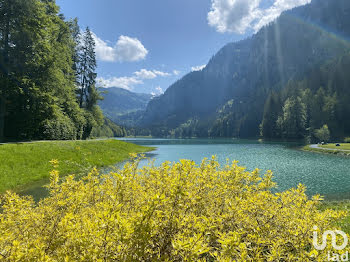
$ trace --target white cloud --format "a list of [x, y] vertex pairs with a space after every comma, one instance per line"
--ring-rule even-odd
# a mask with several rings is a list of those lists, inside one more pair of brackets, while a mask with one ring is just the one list
[[212, 0], [212, 5], [211, 10], [208, 14], [208, 21], [209, 25], [216, 28], [216, 30], [222, 33], [227, 32], [244, 33], [249, 26], [256, 15], [255, 12], [259, 5], [261, 0]]
[[115, 51], [113, 47], [108, 46], [108, 44], [94, 34], [93, 33], [93, 37], [95, 41], [96, 47], [95, 49], [97, 58], [99, 60], [108, 62], [112, 62], [116, 60], [115, 55]]
[[147, 69], [142, 69], [139, 71], [133, 73], [137, 76], [136, 77], [144, 79], [153, 79], [157, 77], [157, 76], [153, 71], [145, 70]]
[[137, 77], [141, 79], [153, 79], [159, 76], [163, 77], [167, 77], [172, 75], [169, 73], [164, 72], [156, 70], [152, 70], [142, 69], [141, 70], [134, 73], [136, 76]]
[[259, 19], [253, 26], [253, 30], [257, 31], [262, 27], [267, 24], [275, 20], [283, 11], [307, 4], [311, 2], [311, 0], [276, 0], [272, 6], [266, 9], [262, 10], [261, 10]]
[[163, 90], [159, 85], [157, 88], [156, 86], [156, 91], [161, 94], [165, 92]]
[[[97, 80], [98, 84], [102, 87], [106, 88], [115, 87], [123, 88], [129, 90], [133, 90], [135, 86], [144, 84], [143, 80], [148, 80], [157, 78], [158, 76], [163, 77], [167, 77], [172, 75], [172, 74], [156, 70], [152, 70], [142, 69], [141, 70], [133, 73], [133, 76], [127, 77], [113, 77], [107, 78], [99, 77]], [[159, 93], [163, 93], [163, 90], [159, 87], [157, 87], [156, 90]]]
[[192, 73], [194, 71], [199, 71], [203, 70], [206, 66], [207, 65], [202, 65], [198, 66], [195, 66], [191, 68]]
[[208, 14], [208, 24], [213, 27], [219, 32], [224, 33], [226, 32], [244, 34], [247, 30], [251, 29], [258, 31], [260, 28], [276, 19], [283, 11], [311, 2], [311, 0], [274, 0], [273, 4], [266, 8], [261, 8], [260, 5], [263, 0], [212, 0], [211, 10]]
[[164, 93], [163, 89], [159, 86], [156, 87], [154, 92], [151, 92], [151, 95], [155, 97], [156, 96], [162, 95]]
[[137, 38], [131, 38], [127, 36], [120, 36], [120, 37], [115, 47], [117, 60], [121, 62], [126, 61], [139, 61], [145, 59], [148, 53], [148, 51]]
[[95, 34], [93, 34], [94, 39], [96, 44], [96, 51], [97, 59], [102, 61], [111, 62], [116, 62], [114, 61], [123, 62], [133, 62], [142, 60], [146, 58], [148, 51], [143, 45], [137, 38], [133, 38], [126, 36], [120, 36], [117, 42], [114, 46], [111, 46], [106, 42], [101, 39]]
[[153, 74], [154, 72], [157, 76], [166, 77], [171, 76], [171, 74], [166, 72], [158, 71], [157, 70], [153, 70]]
[[178, 76], [181, 72], [177, 70], [173, 70], [173, 74], [176, 76]]
[[133, 90], [134, 86], [138, 85], [143, 84], [143, 81], [134, 77], [114, 77], [106, 79], [101, 77], [97, 79], [98, 84], [102, 86], [101, 87], [105, 88], [116, 87], [122, 88], [128, 90]]

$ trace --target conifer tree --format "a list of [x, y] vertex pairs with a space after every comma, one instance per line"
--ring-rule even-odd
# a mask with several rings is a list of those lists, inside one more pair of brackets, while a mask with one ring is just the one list
[[87, 27], [83, 35], [81, 51], [79, 60], [80, 62], [79, 72], [81, 81], [80, 82], [81, 86], [80, 95], [80, 107], [83, 108], [90, 109], [93, 105], [94, 99], [93, 95], [94, 95], [96, 80], [96, 70], [97, 66], [95, 50], [95, 42], [93, 38], [92, 33], [88, 27]]
[[97, 105], [98, 100], [102, 99], [98, 90], [96, 86], [96, 70], [97, 66], [95, 48], [95, 42], [92, 33], [88, 27], [87, 27], [82, 37], [81, 42], [81, 46], [82, 47], [78, 48], [79, 52], [79, 62], [78, 71], [80, 82], [79, 80], [80, 87], [79, 85], [78, 98], [80, 107], [85, 110], [85, 115], [87, 122], [83, 134], [83, 140], [89, 137], [92, 131], [95, 126], [99, 126], [103, 124], [103, 115], [101, 109]]

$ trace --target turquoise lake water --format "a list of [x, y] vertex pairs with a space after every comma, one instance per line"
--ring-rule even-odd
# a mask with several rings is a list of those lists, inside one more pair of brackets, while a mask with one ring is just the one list
[[[146, 155], [154, 160], [157, 165], [167, 160], [172, 161], [177, 161], [180, 159], [188, 159], [193, 160], [198, 163], [205, 157], [209, 158], [215, 154], [220, 163], [225, 164], [227, 159], [234, 160], [238, 160], [241, 166], [245, 166], [249, 171], [258, 168], [263, 172], [267, 170], [272, 170], [274, 174], [274, 180], [278, 185], [278, 191], [282, 191], [297, 186], [300, 182], [308, 187], [307, 195], [321, 194], [328, 200], [350, 199], [350, 157], [314, 153], [301, 151], [297, 149], [298, 143], [269, 143], [250, 140], [222, 139], [150, 139], [122, 139], [122, 140], [142, 145], [154, 146], [158, 149]], [[145, 160], [140, 164], [144, 165], [148, 162]]]

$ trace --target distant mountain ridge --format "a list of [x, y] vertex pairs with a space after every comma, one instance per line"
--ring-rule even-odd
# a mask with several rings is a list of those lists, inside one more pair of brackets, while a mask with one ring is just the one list
[[[193, 135], [200, 136], [222, 136], [215, 131], [217, 119], [230, 115], [231, 127], [226, 127], [235, 130], [231, 135], [243, 137], [250, 137], [259, 135], [259, 125], [262, 120], [264, 104], [271, 90], [280, 90], [291, 79], [302, 79], [310, 70], [344, 54], [350, 50], [350, 44], [346, 39], [350, 37], [350, 0], [314, 0], [309, 4], [284, 12], [276, 21], [266, 26], [250, 38], [235, 43], [231, 43], [222, 48], [209, 62], [207, 66], [201, 71], [190, 73], [175, 83], [162, 95], [150, 101], [143, 116], [139, 123], [140, 126], [150, 128], [154, 136], [166, 136], [174, 134], [178, 128], [184, 125], [197, 125], [191, 129], [198, 131]], [[226, 112], [228, 107], [231, 112]], [[230, 103], [229, 107], [225, 103]]]
[[147, 105], [152, 98], [151, 94], [138, 93], [132, 92], [122, 88], [112, 87], [103, 89], [102, 97], [103, 95], [104, 100], [100, 101], [99, 105], [107, 117], [118, 124], [124, 124], [124, 120], [120, 120], [126, 115], [145, 110]]

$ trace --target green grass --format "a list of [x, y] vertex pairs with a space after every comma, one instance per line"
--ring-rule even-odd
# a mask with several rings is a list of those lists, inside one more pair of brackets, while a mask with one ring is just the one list
[[343, 201], [330, 201], [328, 202], [326, 201], [322, 203], [319, 209], [323, 211], [324, 210], [329, 209], [348, 212], [347, 216], [343, 219], [342, 219], [338, 225], [340, 229], [349, 234], [350, 234], [350, 200], [345, 200]]
[[[321, 148], [311, 148], [310, 145], [307, 145], [301, 148], [301, 150], [306, 151], [308, 151], [318, 153], [338, 155], [346, 156], [350, 156], [350, 151], [349, 146], [348, 144], [341, 144], [341, 146], [340, 147], [336, 147], [336, 144], [330, 144], [322, 146], [320, 145], [318, 146]], [[347, 151], [348, 149], [349, 151]]]
[[8, 144], [0, 145], [0, 193], [10, 189], [18, 189], [25, 186], [48, 178], [50, 170], [52, 170], [52, 165], [48, 162], [56, 158], [59, 162], [59, 170], [61, 175], [66, 175], [74, 173], [79, 174], [87, 171], [93, 167], [98, 167], [110, 166], [127, 159], [130, 153], [139, 153], [153, 150], [153, 148], [140, 146], [112, 139], [110, 140], [70, 141], [55, 141]]
[[343, 143], [339, 145], [341, 146], [337, 147], [336, 144], [331, 143], [333, 144], [321, 145], [320, 147], [328, 149], [346, 150], [349, 150], [350, 152], [350, 143]]

